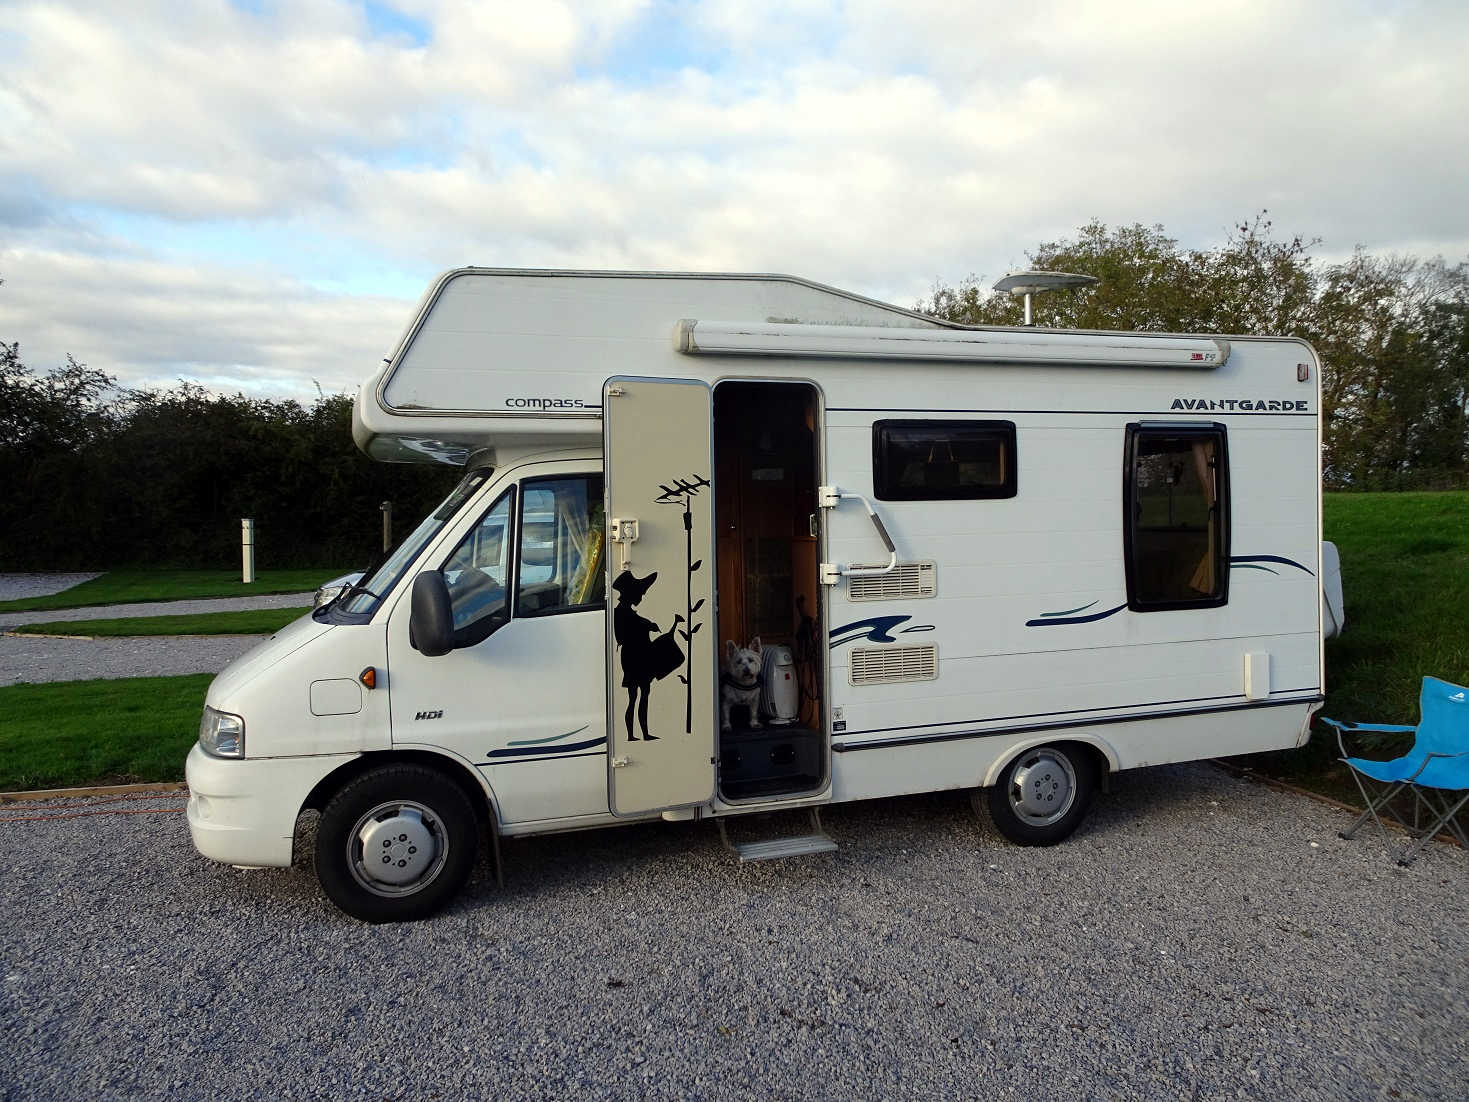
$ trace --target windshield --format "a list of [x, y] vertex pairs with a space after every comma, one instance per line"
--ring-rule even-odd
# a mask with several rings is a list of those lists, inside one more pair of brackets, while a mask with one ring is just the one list
[[396, 585], [413, 561], [427, 544], [458, 511], [491, 474], [486, 468], [469, 472], [439, 507], [419, 524], [354, 590], [342, 604], [341, 612], [358, 615], [371, 613]]

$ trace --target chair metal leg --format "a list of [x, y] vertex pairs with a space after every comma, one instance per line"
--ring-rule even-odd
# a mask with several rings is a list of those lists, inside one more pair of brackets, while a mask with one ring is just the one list
[[[1410, 866], [1425, 845], [1435, 837], [1446, 824], [1453, 824], [1449, 827], [1462, 841], [1463, 835], [1454, 818], [1469, 800], [1469, 792], [1465, 792], [1456, 802], [1450, 803], [1450, 799], [1446, 798], [1438, 810], [1439, 816], [1433, 825], [1422, 833], [1399, 857], [1397, 863], [1401, 866]], [[1415, 794], [1423, 805], [1433, 809], [1434, 805], [1426, 799], [1421, 791], [1415, 789]]]
[[1428, 809], [1432, 816], [1437, 816], [1436, 831], [1440, 831], [1446, 827], [1454, 836], [1462, 847], [1469, 849], [1469, 840], [1462, 825], [1458, 822], [1457, 811], [1465, 802], [1461, 798], [1457, 804], [1453, 804], [1453, 797], [1447, 793], [1441, 794], [1434, 790], [1424, 790], [1415, 786], [1414, 792], [1421, 804]]
[[[1386, 806], [1405, 786], [1407, 782], [1397, 782], [1391, 785], [1382, 796], [1375, 800], [1368, 793], [1359, 774], [1354, 770], [1352, 774], [1363, 800], [1365, 809], [1359, 816], [1346, 830], [1339, 832], [1339, 836], [1344, 839], [1351, 839], [1355, 833], [1369, 818], [1376, 823], [1384, 838], [1389, 837], [1385, 826], [1377, 814], [1377, 808]], [[1402, 825], [1406, 826], [1398, 816], [1394, 815], [1394, 819]]]

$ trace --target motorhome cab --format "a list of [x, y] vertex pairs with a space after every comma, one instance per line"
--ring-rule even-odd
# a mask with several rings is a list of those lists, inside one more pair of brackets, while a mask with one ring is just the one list
[[457, 269], [434, 282], [386, 365], [363, 385], [354, 412], [354, 439], [374, 459], [462, 466], [458, 487], [366, 579], [230, 666], [210, 686], [200, 740], [188, 758], [189, 826], [202, 854], [232, 864], [289, 866], [298, 813], [319, 808], [315, 863], [325, 892], [348, 913], [373, 921], [421, 917], [458, 891], [485, 836], [498, 872], [501, 838], [651, 819], [693, 820], [809, 808], [812, 834], [741, 846], [745, 858], [829, 849], [816, 810], [831, 803], [954, 788], [981, 790], [998, 830], [1021, 844], [1054, 844], [1076, 829], [1104, 777], [1118, 769], [1301, 745], [1322, 693], [1318, 359], [1298, 340], [963, 328], [792, 277]]

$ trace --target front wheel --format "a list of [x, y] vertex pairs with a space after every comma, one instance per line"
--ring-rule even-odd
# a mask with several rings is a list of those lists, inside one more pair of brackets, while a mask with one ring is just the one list
[[988, 791], [988, 806], [991, 818], [999, 832], [1018, 845], [1043, 846], [1059, 843], [1073, 833], [1090, 808], [1096, 790], [1096, 768], [1090, 752], [1076, 746], [1047, 745], [1027, 749], [1006, 765], [997, 784]]
[[457, 893], [471, 872], [477, 849], [477, 828], [473, 809], [463, 790], [443, 774], [421, 765], [392, 765], [375, 769], [350, 782], [326, 805], [318, 828], [315, 856], [317, 876], [327, 896], [348, 915], [373, 923], [413, 920], [431, 915]]

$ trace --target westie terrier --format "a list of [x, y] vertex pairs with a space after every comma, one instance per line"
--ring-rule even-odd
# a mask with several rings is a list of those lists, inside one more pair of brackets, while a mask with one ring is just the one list
[[759, 637], [755, 637], [746, 648], [739, 648], [732, 639], [725, 643], [725, 669], [721, 677], [721, 729], [726, 732], [731, 730], [731, 710], [734, 705], [744, 705], [748, 708], [750, 728], [760, 728], [759, 705], [761, 691], [762, 649]]

